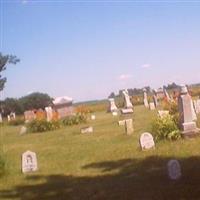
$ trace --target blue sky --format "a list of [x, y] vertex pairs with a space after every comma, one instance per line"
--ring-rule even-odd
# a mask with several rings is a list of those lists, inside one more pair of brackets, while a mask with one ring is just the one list
[[5, 54], [13, 54], [18, 56], [22, 61], [16, 65], [9, 65], [7, 69], [3, 74], [7, 79], [6, 86], [0, 98], [11, 97], [20, 97], [32, 92], [38, 91], [48, 93], [51, 97], [62, 96], [70, 96], [76, 101], [88, 100], [106, 98], [112, 91], [116, 92], [120, 89], [126, 88], [143, 87], [147, 85], [156, 88], [171, 82], [184, 83], [191, 83], [200, 82], [200, 1], [190, 1], [186, 2], [176, 1], [75, 1], [53, 1], [45, 0], [41, 1], [21, 0], [0, 0], [1, 10], [1, 26], [0, 51]]

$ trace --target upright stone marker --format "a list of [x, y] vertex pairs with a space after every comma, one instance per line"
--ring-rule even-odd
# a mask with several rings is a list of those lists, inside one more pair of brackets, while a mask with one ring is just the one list
[[155, 110], [155, 104], [152, 102], [150, 102], [149, 106], [150, 110]]
[[147, 92], [145, 88], [143, 89], [144, 95], [144, 101], [143, 99], [144, 103], [144, 105], [147, 109], [149, 106], [147, 94]]
[[155, 143], [153, 137], [150, 133], [147, 132], [143, 133], [140, 137], [140, 143], [142, 150], [146, 150], [147, 148], [147, 150], [153, 148], [155, 148]]
[[22, 135], [26, 133], [27, 133], [27, 128], [24, 126], [22, 126], [20, 130], [20, 135]]
[[133, 126], [133, 120], [131, 119], [126, 119], [125, 121], [125, 125], [126, 133], [127, 135], [131, 135], [133, 132], [134, 131]]
[[123, 92], [125, 103], [125, 108], [130, 109], [128, 108], [133, 108], [133, 106], [130, 100], [130, 98], [127, 90], [124, 90]]
[[196, 125], [196, 122], [193, 121], [193, 113], [191, 103], [191, 97], [188, 93], [187, 87], [185, 86], [181, 86], [181, 89], [180, 94], [178, 100], [179, 117], [179, 121], [182, 131], [183, 136], [186, 137], [190, 137], [196, 135], [199, 131], [199, 130]]
[[155, 95], [153, 95], [153, 101], [156, 109], [157, 105], [158, 107], [158, 103], [157, 96]]
[[52, 120], [53, 118], [53, 111], [51, 107], [49, 106], [50, 107], [45, 107], [46, 114], [47, 120], [48, 122]]
[[110, 98], [108, 99], [110, 104], [109, 107], [108, 111], [111, 112], [116, 112], [118, 109], [115, 103], [115, 102], [114, 98]]
[[2, 114], [0, 112], [0, 123], [4, 122], [3, 121], [2, 118]]
[[174, 159], [173, 159], [169, 161], [168, 161], [167, 165], [168, 171], [168, 175], [170, 179], [175, 180], [179, 179], [181, 176], [181, 169], [180, 165], [178, 161]]
[[22, 172], [24, 173], [33, 172], [38, 170], [37, 160], [36, 153], [29, 151], [27, 151], [23, 153], [22, 156]]
[[96, 116], [95, 115], [91, 115], [91, 120], [95, 120], [96, 118]]
[[193, 121], [196, 121], [197, 119], [197, 117], [194, 106], [192, 99], [191, 98], [191, 103], [192, 117]]

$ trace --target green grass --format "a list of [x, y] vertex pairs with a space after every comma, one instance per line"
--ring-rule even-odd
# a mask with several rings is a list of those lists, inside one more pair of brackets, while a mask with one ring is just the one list
[[[80, 128], [86, 126], [85, 124], [65, 128], [50, 132], [29, 134], [20, 136], [19, 133], [20, 127], [5, 126], [1, 127], [1, 144], [3, 144], [2, 150], [6, 158], [7, 172], [0, 180], [0, 199], [10, 199], [33, 200], [54, 199], [58, 200], [65, 199], [122, 199], [200, 199], [200, 136], [194, 139], [174, 141], [176, 142], [163, 141], [156, 144], [156, 150], [144, 151], [140, 151], [139, 141], [139, 137], [142, 132], [151, 130], [151, 122], [156, 115], [156, 111], [150, 111], [141, 106], [137, 106], [133, 115], [134, 123], [134, 132], [132, 136], [127, 136], [123, 127], [119, 127], [117, 122], [120, 117], [113, 117], [111, 114], [103, 112], [96, 113], [96, 121], [89, 121], [87, 125], [92, 125], [94, 128], [94, 134], [80, 134]], [[38, 160], [39, 171], [25, 175], [21, 173], [21, 154], [27, 150], [36, 152]], [[167, 176], [166, 163], [171, 158], [175, 158], [180, 161], [183, 175], [181, 179], [177, 181], [170, 181]]]

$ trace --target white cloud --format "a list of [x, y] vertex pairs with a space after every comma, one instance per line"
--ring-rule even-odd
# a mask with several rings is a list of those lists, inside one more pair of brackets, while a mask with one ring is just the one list
[[23, 4], [27, 4], [28, 2], [28, 0], [22, 0], [21, 3]]
[[120, 80], [127, 80], [131, 78], [133, 76], [129, 74], [122, 74], [117, 78]]
[[150, 68], [151, 66], [151, 64], [145, 64], [141, 65], [141, 68]]

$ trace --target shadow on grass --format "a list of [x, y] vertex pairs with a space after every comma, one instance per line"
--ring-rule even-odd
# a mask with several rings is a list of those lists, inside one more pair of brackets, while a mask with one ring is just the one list
[[151, 199], [200, 199], [200, 157], [193, 157], [185, 159], [179, 159], [182, 169], [182, 173], [183, 175], [181, 179], [177, 181], [168, 180], [166, 164], [170, 158], [166, 158], [153, 156], [154, 157], [149, 157], [143, 160], [133, 159], [127, 159], [97, 163], [93, 163], [83, 167], [83, 170], [97, 169], [101, 171], [102, 175], [91, 177], [87, 176], [79, 177], [60, 175], [40, 176], [36, 175], [28, 176], [26, 178], [29, 184], [16, 186], [13, 190], [6, 190], [0, 191], [0, 199], [8, 198], [11, 199], [18, 198], [22, 200], [40, 200], [47, 199], [64, 200], [87, 199], [118, 200]]

